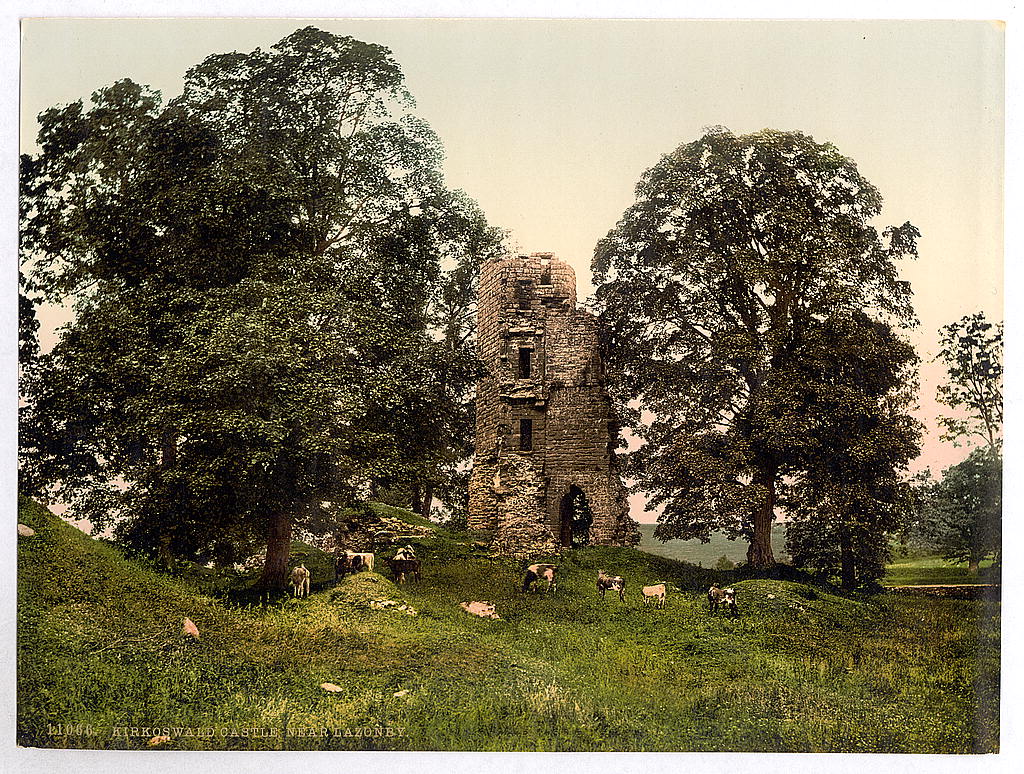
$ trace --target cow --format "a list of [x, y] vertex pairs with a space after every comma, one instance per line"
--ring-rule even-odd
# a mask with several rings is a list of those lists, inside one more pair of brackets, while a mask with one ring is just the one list
[[392, 572], [398, 584], [403, 583], [407, 577], [415, 579], [417, 581], [421, 580], [421, 561], [418, 559], [385, 559]]
[[720, 606], [724, 606], [729, 611], [732, 616], [737, 616], [738, 612], [735, 589], [730, 587], [723, 590], [716, 586], [712, 586], [708, 591], [707, 596], [709, 604], [709, 611], [713, 614], [717, 612]]
[[294, 597], [308, 597], [310, 585], [310, 574], [308, 570], [303, 564], [294, 568], [291, 573], [290, 584]]
[[663, 581], [655, 585], [647, 586], [642, 587], [643, 601], [646, 606], [652, 600], [656, 601], [657, 607], [664, 607], [666, 596], [666, 585]]
[[374, 564], [374, 553], [357, 553], [349, 551], [345, 551], [335, 557], [335, 580], [349, 573], [356, 573], [364, 571], [372, 572]]
[[617, 591], [620, 597], [620, 601], [625, 602], [624, 598], [626, 586], [626, 582], [623, 577], [607, 575], [603, 569], [599, 569], [596, 586], [603, 599], [607, 590]]
[[537, 585], [543, 580], [547, 582], [546, 592], [551, 591], [557, 591], [557, 583], [556, 574], [557, 566], [552, 564], [537, 563], [529, 566], [526, 571], [526, 574], [521, 591], [526, 592], [532, 589], [536, 590]]

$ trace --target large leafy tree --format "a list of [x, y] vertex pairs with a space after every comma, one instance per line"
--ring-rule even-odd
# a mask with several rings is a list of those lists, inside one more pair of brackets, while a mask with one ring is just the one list
[[819, 409], [811, 404], [799, 415], [791, 402], [790, 380], [806, 331], [819, 322], [865, 310], [901, 326], [914, 324], [909, 285], [898, 278], [895, 260], [916, 253], [917, 228], [908, 223], [878, 233], [871, 223], [882, 207], [880, 194], [836, 148], [799, 133], [768, 130], [739, 137], [720, 127], [664, 156], [637, 184], [635, 203], [596, 248], [594, 260], [598, 299], [611, 336], [611, 377], [618, 402], [642, 445], [630, 458], [630, 472], [662, 512], [657, 533], [662, 539], [705, 537], [714, 529], [749, 539], [748, 562], [760, 568], [774, 563], [770, 540], [780, 482], [802, 470], [807, 458], [802, 424], [817, 422]]
[[411, 114], [400, 71], [386, 49], [306, 27], [268, 50], [212, 56], [187, 73], [184, 94], [164, 107], [157, 94], [126, 80], [96, 92], [88, 109], [79, 102], [41, 115], [40, 154], [23, 158], [22, 259], [31, 266], [29, 290], [50, 301], [73, 300], [77, 314], [24, 393], [28, 408], [22, 434], [24, 482], [31, 489], [51, 488], [99, 526], [114, 523], [123, 539], [160, 553], [223, 557], [244, 544], [266, 543], [265, 584], [283, 585], [292, 527], [316, 514], [319, 503], [349, 496], [366, 483], [408, 474], [397, 429], [423, 416], [418, 376], [427, 362], [442, 373], [452, 365], [441, 330], [446, 319], [433, 311], [450, 282], [444, 265], [472, 267], [498, 240], [473, 204], [445, 189], [439, 170], [440, 146], [429, 128]]
[[938, 359], [946, 365], [949, 380], [938, 387], [938, 401], [961, 413], [952, 417], [943, 416], [938, 419], [945, 429], [943, 438], [958, 443], [963, 437], [980, 436], [992, 451], [998, 451], [1001, 445], [1002, 425], [1002, 377], [1003, 323], [994, 324], [987, 321], [983, 313], [977, 313], [940, 328], [940, 349]]
[[991, 557], [999, 559], [1001, 551], [1002, 485], [1002, 458], [997, 450], [985, 446], [974, 449], [964, 461], [945, 470], [940, 482], [928, 482], [919, 489], [920, 522], [918, 530], [930, 546], [942, 552], [945, 558], [956, 561], [967, 561], [971, 574], [977, 574], [981, 560]]
[[871, 585], [883, 575], [889, 555], [890, 538], [904, 527], [912, 510], [912, 493], [906, 474], [908, 462], [919, 454], [919, 424], [907, 413], [916, 392], [916, 353], [885, 324], [872, 320], [860, 312], [814, 324], [805, 332], [800, 355], [789, 378], [794, 423], [804, 416], [800, 431], [807, 435], [796, 444], [805, 456], [796, 474], [781, 487], [790, 519], [787, 523], [787, 550], [796, 566], [812, 568], [839, 579], [844, 588]]

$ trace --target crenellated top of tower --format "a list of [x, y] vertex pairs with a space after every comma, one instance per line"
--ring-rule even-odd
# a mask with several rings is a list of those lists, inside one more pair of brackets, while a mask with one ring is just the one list
[[569, 264], [557, 258], [550, 252], [538, 252], [491, 259], [482, 265], [481, 272], [481, 298], [491, 298], [502, 307], [513, 304], [527, 292], [547, 306], [565, 306], [575, 311], [577, 299], [575, 271]]

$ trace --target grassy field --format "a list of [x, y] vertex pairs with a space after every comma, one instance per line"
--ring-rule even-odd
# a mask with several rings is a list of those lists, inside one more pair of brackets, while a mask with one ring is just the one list
[[[722, 533], [712, 533], [710, 542], [704, 543], [699, 540], [673, 540], [662, 542], [654, 537], [655, 524], [640, 524], [641, 541], [638, 547], [642, 551], [667, 558], [711, 568], [724, 555], [732, 562], [737, 563], [746, 561], [747, 542], [741, 540], [730, 540]], [[772, 534], [772, 548], [776, 559], [785, 560], [787, 556], [785, 549], [785, 530], [783, 525], [775, 524]]]
[[[641, 551], [712, 569], [723, 555], [736, 564], [746, 560], [747, 543], [741, 540], [732, 541], [720, 533], [713, 533], [710, 542], [704, 543], [698, 540], [674, 540], [663, 542], [654, 538], [655, 524], [640, 524], [641, 541], [638, 547]], [[967, 563], [951, 563], [937, 556], [928, 556], [896, 561], [888, 566], [886, 574], [880, 583], [886, 586], [983, 583], [991, 580], [969, 575]], [[772, 535], [773, 552], [779, 561], [786, 561], [788, 556], [785, 550], [785, 528], [783, 524], [775, 524]], [[983, 571], [991, 562], [984, 562], [981, 567]]]
[[[149, 737], [168, 736], [157, 749], [687, 750], [971, 753], [998, 749], [999, 604], [961, 600], [844, 595], [797, 582], [757, 580], [736, 581], [742, 615], [735, 619], [709, 616], [701, 592], [711, 581], [735, 581], [731, 576], [627, 548], [591, 548], [562, 555], [556, 595], [520, 593], [520, 566], [476, 552], [468, 536], [440, 531], [421, 545], [426, 564], [422, 582], [397, 588], [388, 577], [364, 572], [302, 600], [240, 607], [201, 594], [191, 581], [158, 575], [67, 525], [38, 506], [22, 501], [18, 517], [38, 534], [19, 538], [17, 742], [24, 746], [146, 749]], [[597, 598], [592, 581], [599, 567], [628, 577], [627, 603]], [[642, 607], [638, 585], [663, 580], [670, 586], [664, 610]], [[500, 620], [478, 619], [460, 610], [459, 601], [494, 601]], [[199, 626], [199, 641], [181, 635], [184, 615]], [[394, 607], [379, 609], [382, 599], [411, 606], [416, 614]]]
[[994, 580], [985, 573], [986, 568], [990, 566], [992, 562], [982, 562], [980, 575], [971, 575], [965, 562], [960, 563], [948, 562], [939, 556], [926, 557], [900, 560], [888, 565], [886, 574], [881, 582], [886, 586], [916, 585], [965, 584], [988, 583]]

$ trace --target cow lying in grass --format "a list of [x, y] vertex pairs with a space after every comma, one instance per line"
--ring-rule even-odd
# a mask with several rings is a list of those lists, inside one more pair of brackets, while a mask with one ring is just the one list
[[734, 616], [738, 616], [738, 610], [736, 602], [736, 593], [732, 586], [723, 590], [716, 586], [712, 586], [708, 592], [709, 611], [713, 614], [717, 612], [720, 606], [724, 606], [727, 611]]
[[365, 571], [372, 572], [374, 565], [374, 553], [359, 553], [347, 551], [336, 556], [335, 561], [335, 581], [347, 574]]
[[557, 584], [556, 575], [557, 565], [549, 564], [538, 563], [529, 566], [526, 571], [526, 574], [521, 591], [526, 592], [532, 589], [536, 590], [537, 585], [543, 580], [547, 582], [546, 591], [557, 591]]
[[418, 559], [385, 559], [397, 583], [401, 584], [408, 578], [412, 578], [418, 581], [421, 579], [421, 561]]
[[665, 582], [660, 582], [659, 584], [642, 587], [643, 601], [646, 606], [651, 600], [655, 601], [658, 607], [663, 607], [665, 603], [666, 593], [666, 586]]
[[310, 574], [308, 570], [303, 564], [294, 568], [291, 573], [290, 584], [294, 597], [308, 597], [310, 585]]
[[625, 602], [624, 598], [626, 586], [626, 582], [623, 577], [607, 575], [603, 569], [598, 569], [597, 589], [603, 599], [607, 590], [617, 591], [620, 597], [620, 601]]

